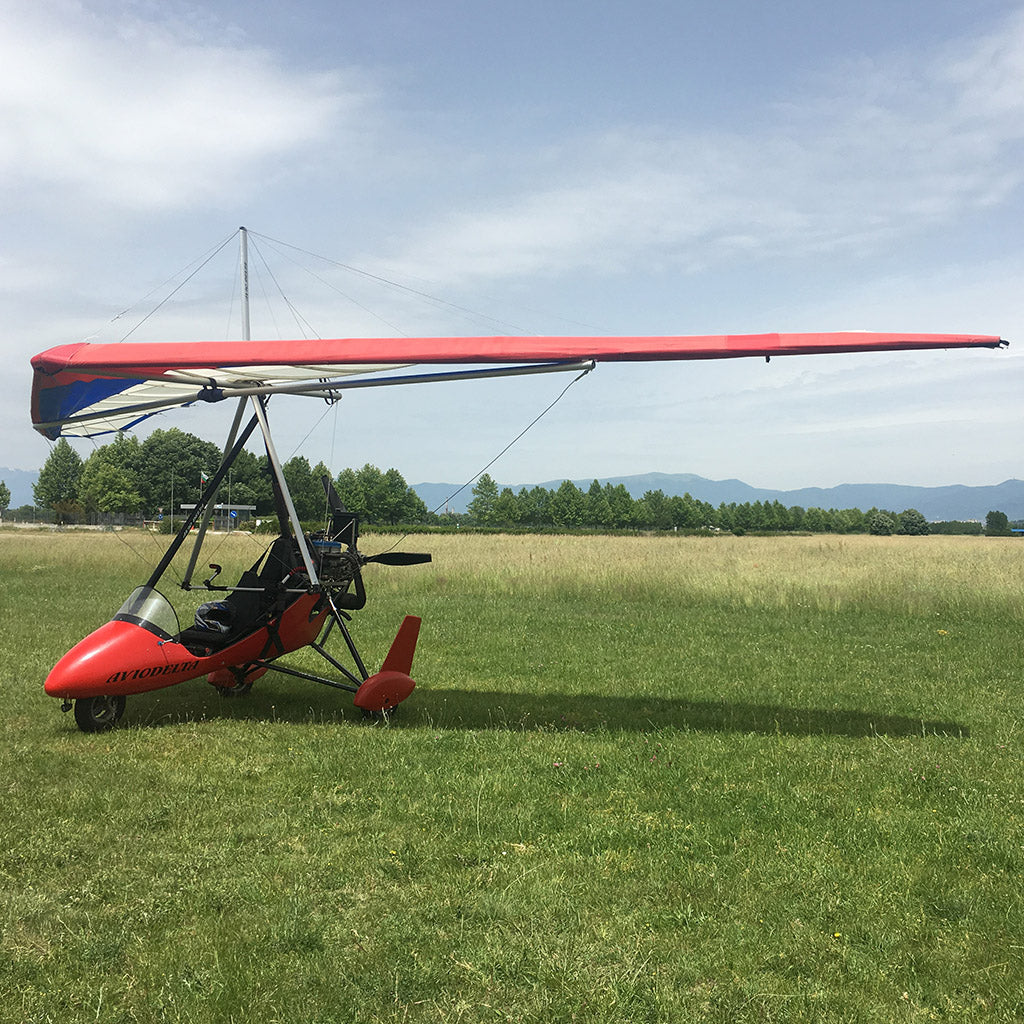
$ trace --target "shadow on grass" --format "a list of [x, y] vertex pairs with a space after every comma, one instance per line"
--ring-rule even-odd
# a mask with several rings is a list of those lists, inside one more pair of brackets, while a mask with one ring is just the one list
[[960, 723], [845, 709], [830, 710], [720, 701], [694, 701], [640, 696], [616, 697], [589, 695], [540, 695], [452, 690], [432, 690], [424, 694], [424, 706], [418, 713], [424, 721], [442, 728], [503, 729], [550, 728], [554, 729], [646, 731], [667, 728], [706, 732], [736, 732], [796, 735], [836, 735], [854, 737], [878, 735], [900, 736], [941, 734], [967, 738], [970, 728]]
[[[629, 696], [530, 694], [423, 687], [386, 719], [392, 727], [477, 730], [599, 730], [643, 732], [667, 728], [703, 732], [731, 732], [804, 736], [831, 735], [851, 737], [944, 735], [967, 738], [971, 730], [961, 723], [860, 710], [808, 708], [726, 701], [692, 701], [635, 695]], [[246, 697], [224, 699], [211, 689], [183, 686], [130, 698], [124, 724], [145, 728], [206, 720], [276, 721], [286, 723], [338, 723], [365, 724], [367, 719], [346, 694], [283, 686], [258, 686]]]

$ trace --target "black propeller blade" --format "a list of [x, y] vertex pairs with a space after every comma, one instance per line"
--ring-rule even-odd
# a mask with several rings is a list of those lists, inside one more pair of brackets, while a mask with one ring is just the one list
[[376, 555], [364, 556], [364, 562], [369, 563], [376, 563], [397, 566], [419, 564], [431, 562], [432, 556], [428, 553], [394, 552], [385, 552]]

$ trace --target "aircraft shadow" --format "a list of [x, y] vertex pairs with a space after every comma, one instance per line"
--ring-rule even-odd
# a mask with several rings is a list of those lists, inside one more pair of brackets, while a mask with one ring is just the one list
[[[941, 735], [968, 738], [971, 730], [963, 723], [862, 710], [810, 708], [771, 704], [629, 696], [530, 694], [423, 687], [385, 719], [391, 727], [478, 730], [628, 731], [645, 732], [668, 728], [701, 732], [729, 732], [802, 736], [831, 735], [848, 737]], [[256, 687], [247, 697], [226, 699], [213, 693], [183, 686], [130, 698], [124, 724], [137, 727], [154, 727], [187, 721], [233, 719], [303, 723], [349, 722], [356, 725], [381, 721], [366, 716], [351, 704], [348, 694], [305, 688]]]
[[700, 701], [636, 696], [556, 695], [511, 694], [498, 692], [431, 689], [425, 692], [416, 713], [423, 722], [443, 728], [490, 729], [554, 729], [586, 731], [602, 730], [643, 732], [666, 728], [704, 732], [737, 732], [796, 735], [836, 735], [854, 737], [878, 735], [899, 736], [942, 734], [969, 737], [969, 728], [960, 723], [849, 709], [821, 709], [722, 701]]

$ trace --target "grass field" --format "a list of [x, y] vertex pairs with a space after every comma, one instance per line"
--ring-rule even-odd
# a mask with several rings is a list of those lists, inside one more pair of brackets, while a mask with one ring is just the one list
[[[41, 689], [47, 670], [68, 647], [109, 616], [148, 569], [119, 536], [0, 532], [0, 693], [4, 699], [0, 831], [0, 1021], [372, 1022], [1013, 1021], [1024, 1019], [1024, 800], [1021, 719], [1024, 542], [991, 538], [745, 537], [696, 538], [430, 537], [433, 565], [367, 570], [371, 600], [354, 627], [374, 668], [405, 611], [424, 616], [413, 697], [388, 721], [363, 720], [346, 695], [270, 674], [244, 700], [222, 700], [202, 681], [130, 699], [123, 728], [85, 736]], [[215, 560], [240, 565], [254, 558], [251, 538], [227, 539]], [[138, 535], [130, 543], [145, 553], [155, 539]]]

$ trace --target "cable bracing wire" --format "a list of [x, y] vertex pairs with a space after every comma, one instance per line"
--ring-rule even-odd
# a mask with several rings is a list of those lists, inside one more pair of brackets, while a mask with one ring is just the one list
[[[433, 304], [472, 318], [490, 323], [496, 326], [502, 334], [522, 334], [525, 329], [517, 325], [509, 324], [481, 312], [443, 299], [422, 290], [411, 287], [373, 273], [270, 237], [261, 235], [264, 241], [288, 248], [353, 274], [417, 297]], [[315, 274], [307, 268], [302, 268], [313, 277], [342, 294], [338, 288]], [[348, 295], [344, 296], [361, 308], [366, 309]], [[286, 253], [280, 253], [287, 258]], [[383, 322], [388, 323], [378, 316]]]
[[[573, 386], [594, 368], [590, 366], [572, 379], [546, 407], [481, 468], [432, 510], [431, 515], [436, 514], [454, 498], [477, 480], [536, 425], [542, 418], [556, 406]], [[410, 534], [406, 533], [385, 550], [392, 551], [408, 538]]]
[[[233, 233], [204, 257], [190, 265], [195, 268], [154, 307], [125, 334], [118, 340], [122, 342], [126, 340], [164, 305], [235, 238], [237, 234]], [[152, 289], [145, 298], [164, 287], [176, 278], [177, 274], [170, 278], [157, 288]], [[133, 309], [134, 305], [115, 316], [111, 322], [115, 322]]]

